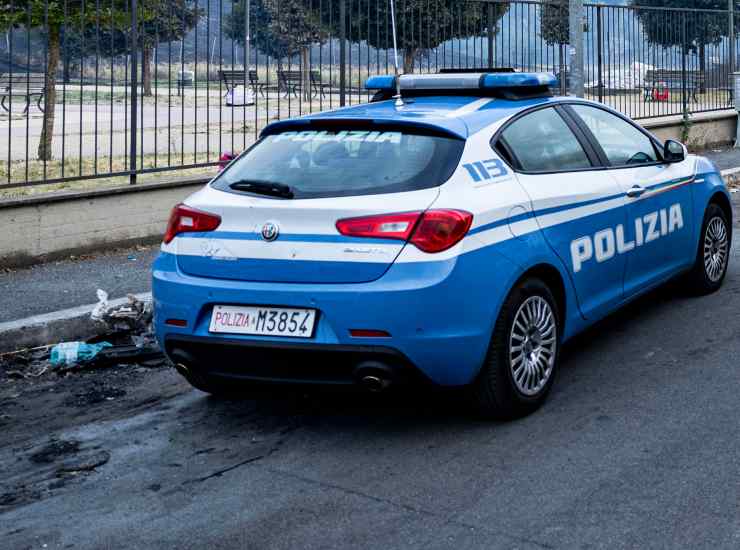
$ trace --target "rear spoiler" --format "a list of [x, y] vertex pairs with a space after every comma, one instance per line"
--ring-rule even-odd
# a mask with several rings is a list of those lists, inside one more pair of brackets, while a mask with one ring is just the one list
[[438, 125], [433, 123], [413, 120], [400, 120], [396, 118], [380, 118], [366, 119], [350, 117], [332, 117], [308, 118], [299, 118], [273, 122], [263, 129], [259, 137], [262, 138], [287, 131], [335, 130], [406, 131], [421, 134], [465, 140], [468, 134], [466, 124], [452, 119], [446, 119]]

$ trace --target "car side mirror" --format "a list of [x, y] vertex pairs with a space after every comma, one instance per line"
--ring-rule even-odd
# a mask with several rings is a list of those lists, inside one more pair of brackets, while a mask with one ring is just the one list
[[667, 140], [664, 145], [664, 161], [667, 163], [676, 163], [684, 161], [686, 157], [686, 150], [684, 145], [677, 141], [673, 140]]

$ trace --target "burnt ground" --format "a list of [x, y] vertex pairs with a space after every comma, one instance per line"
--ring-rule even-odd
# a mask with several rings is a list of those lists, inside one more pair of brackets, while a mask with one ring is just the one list
[[169, 366], [115, 366], [57, 375], [36, 362], [0, 367], [0, 545], [3, 549], [50, 548], [286, 548], [740, 548], [740, 422], [738, 418], [740, 375], [740, 263], [736, 238], [726, 285], [715, 295], [692, 299], [671, 286], [655, 291], [576, 339], [564, 350], [559, 377], [548, 402], [538, 413], [511, 423], [483, 422], [468, 414], [459, 394], [410, 392], [384, 396], [315, 393], [264, 395], [242, 399], [215, 399], [190, 388]]

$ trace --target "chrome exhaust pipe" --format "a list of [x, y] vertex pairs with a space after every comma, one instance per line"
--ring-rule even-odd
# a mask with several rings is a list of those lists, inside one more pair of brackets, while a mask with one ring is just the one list
[[388, 388], [394, 382], [394, 374], [392, 369], [383, 363], [372, 361], [366, 361], [359, 364], [355, 369], [355, 377], [362, 386], [369, 391], [374, 393], [381, 392]]
[[387, 388], [391, 384], [390, 380], [371, 375], [366, 375], [361, 378], [360, 382], [365, 388], [371, 392], [380, 392]]
[[182, 363], [175, 363], [175, 368], [179, 374], [180, 374], [187, 377], [190, 373], [188, 367]]
[[191, 369], [188, 365], [194, 365], [194, 358], [188, 353], [176, 347], [169, 355], [171, 360], [174, 365], [177, 372], [186, 378], [191, 375]]

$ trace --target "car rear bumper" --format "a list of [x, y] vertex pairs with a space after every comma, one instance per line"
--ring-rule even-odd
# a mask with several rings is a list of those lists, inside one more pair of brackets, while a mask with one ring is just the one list
[[[404, 376], [417, 370], [425, 378], [438, 385], [462, 385], [471, 382], [477, 374], [485, 357], [493, 324], [511, 278], [516, 276], [515, 269], [504, 260], [493, 262], [475, 257], [479, 252], [440, 261], [394, 264], [382, 278], [372, 282], [356, 284], [298, 284], [231, 281], [190, 276], [178, 270], [175, 255], [161, 253], [153, 267], [153, 290], [156, 334], [160, 343], [170, 356], [178, 349], [189, 353], [197, 367], [225, 378], [261, 379], [309, 382], [345, 383], [352, 380], [354, 370], [362, 361], [375, 360], [388, 364]], [[256, 305], [314, 308], [318, 310], [317, 324], [313, 338], [305, 339], [209, 333], [212, 308], [217, 304]], [[390, 337], [352, 337], [350, 329], [386, 330]], [[165, 323], [170, 319], [184, 320], [187, 326], [179, 327]]]
[[388, 384], [430, 383], [428, 379], [400, 351], [384, 346], [340, 345], [326, 345], [307, 343], [283, 343], [247, 341], [242, 339], [181, 336], [169, 336], [165, 342], [166, 353], [179, 366], [197, 375], [203, 375], [223, 381], [236, 381], [274, 383], [336, 385], [366, 384], [365, 380], [369, 375]]

